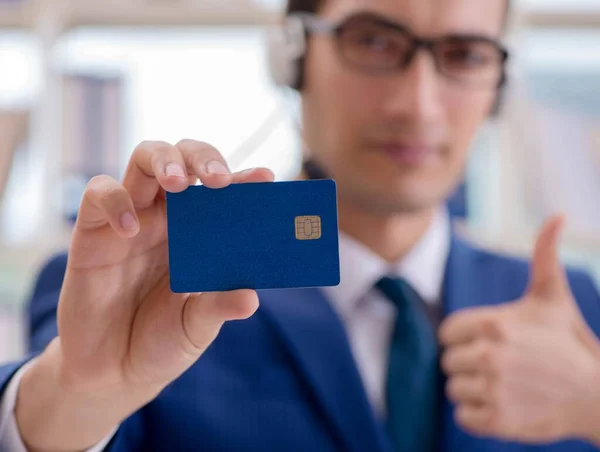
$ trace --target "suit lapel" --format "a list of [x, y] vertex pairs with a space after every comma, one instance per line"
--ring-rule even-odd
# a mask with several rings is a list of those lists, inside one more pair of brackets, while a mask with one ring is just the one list
[[522, 269], [525, 264], [509, 258], [500, 258], [496, 255], [476, 248], [454, 235], [451, 244], [451, 249], [446, 270], [444, 286], [444, 306], [443, 315], [447, 316], [458, 310], [480, 306], [495, 305], [515, 300], [523, 295], [526, 288], [528, 273]]
[[[444, 285], [444, 318], [459, 310], [488, 305], [492, 305], [511, 300], [522, 294], [523, 281], [517, 280], [518, 276], [505, 273], [504, 269], [499, 267], [497, 259], [492, 255], [476, 249], [454, 236], [452, 240], [451, 249], [447, 266]], [[476, 438], [467, 434], [457, 426], [454, 420], [454, 406], [444, 397], [442, 444], [440, 450], [448, 452], [461, 451], [496, 450], [511, 451], [522, 450], [519, 446], [505, 444], [489, 439]]]
[[493, 300], [496, 292], [496, 279], [494, 273], [489, 271], [486, 264], [485, 254], [478, 252], [459, 238], [453, 236], [444, 280], [443, 301], [443, 316], [446, 317], [459, 310], [487, 304]]
[[316, 289], [262, 291], [260, 295], [262, 310], [279, 334], [294, 358], [302, 375], [313, 391], [317, 403], [324, 414], [335, 437], [343, 450], [352, 451], [385, 451], [388, 447], [381, 428], [376, 420], [366, 395], [343, 327], [340, 320], [320, 291]]
[[[489, 282], [490, 275], [481, 269], [481, 258], [474, 251], [463, 242], [453, 237], [445, 275], [443, 301], [443, 317], [445, 318], [460, 309], [472, 307], [485, 299], [485, 294], [494, 285]], [[442, 431], [442, 445], [441, 450], [445, 451], [474, 450], [475, 445], [472, 438], [456, 425], [454, 418], [454, 405], [444, 397]]]

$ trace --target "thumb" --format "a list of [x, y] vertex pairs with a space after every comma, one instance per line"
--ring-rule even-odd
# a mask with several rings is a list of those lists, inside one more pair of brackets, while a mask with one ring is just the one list
[[563, 267], [559, 260], [558, 252], [559, 240], [564, 224], [564, 216], [554, 216], [546, 222], [539, 233], [531, 263], [530, 276], [530, 281], [528, 290], [528, 294], [538, 298], [555, 298], [570, 295], [570, 291], [566, 275]]
[[203, 353], [215, 339], [223, 324], [228, 321], [246, 319], [253, 315], [258, 308], [259, 302], [257, 292], [247, 289], [224, 292], [210, 292], [190, 295], [183, 308], [182, 325], [185, 336], [198, 353]]

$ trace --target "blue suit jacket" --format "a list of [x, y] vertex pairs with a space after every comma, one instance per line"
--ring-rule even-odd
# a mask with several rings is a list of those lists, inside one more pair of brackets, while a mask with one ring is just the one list
[[[124, 422], [110, 446], [111, 451], [253, 450], [391, 452], [391, 447], [368, 401], [341, 322], [329, 304], [317, 289], [265, 291], [261, 293], [261, 308], [251, 319], [227, 324], [215, 342], [198, 362], [162, 392], [159, 397]], [[523, 294], [528, 280], [528, 264], [524, 262], [475, 249], [457, 239], [453, 239], [445, 280], [444, 314], [479, 305], [491, 305], [516, 299]], [[55, 257], [45, 268], [37, 281], [30, 307], [30, 344], [33, 352], [41, 350], [56, 333], [56, 303], [66, 264], [66, 255]], [[439, 450], [451, 452], [470, 451], [523, 452], [527, 451], [570, 452], [596, 451], [595, 447], [576, 441], [543, 446], [526, 446], [470, 436], [455, 425], [451, 404], [445, 401]], [[570, 284], [584, 316], [596, 334], [600, 336], [600, 297], [589, 276], [580, 272], [569, 272]], [[0, 367], [0, 387], [4, 386], [19, 364]]]

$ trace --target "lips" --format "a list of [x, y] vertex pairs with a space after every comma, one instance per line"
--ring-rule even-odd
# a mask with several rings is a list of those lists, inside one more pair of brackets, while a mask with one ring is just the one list
[[397, 164], [408, 166], [419, 166], [427, 163], [437, 155], [436, 147], [424, 145], [411, 145], [392, 143], [388, 143], [379, 146], [379, 149]]

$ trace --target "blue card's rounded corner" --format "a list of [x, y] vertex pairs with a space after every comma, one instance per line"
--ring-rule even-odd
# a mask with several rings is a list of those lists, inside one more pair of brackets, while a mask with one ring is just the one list
[[340, 285], [341, 281], [341, 277], [340, 273], [338, 273], [335, 278], [329, 286], [330, 287], [335, 287]]
[[324, 179], [323, 182], [330, 186], [333, 190], [337, 190], [337, 184], [335, 180], [331, 178], [327, 178], [329, 179]]
[[325, 284], [321, 286], [315, 286], [318, 287], [327, 287], [331, 288], [332, 287], [336, 287], [340, 285], [340, 281], [339, 280], [336, 282], [332, 282]]
[[178, 283], [173, 281], [171, 278], [170, 283], [170, 289], [172, 293], [177, 294], [182, 294], [187, 292], [182, 290], [178, 287]]

